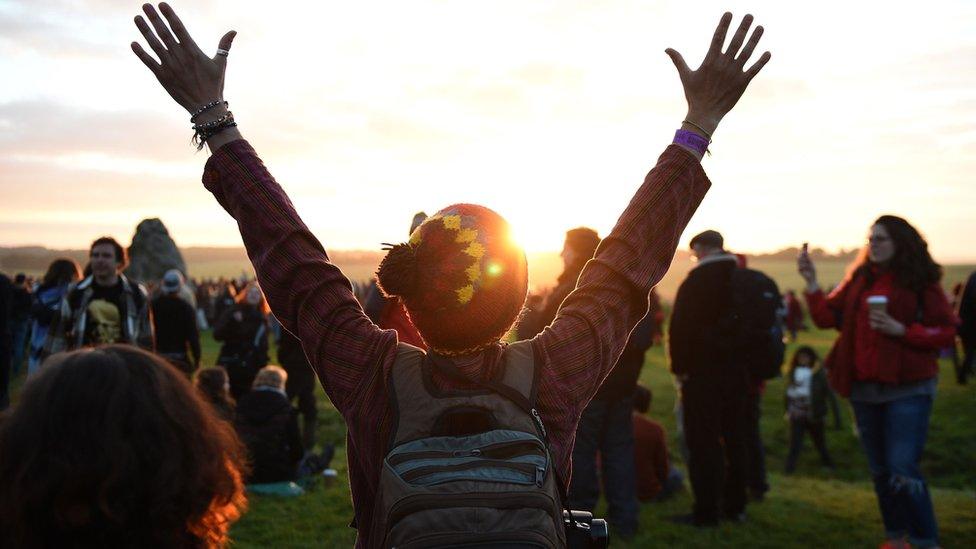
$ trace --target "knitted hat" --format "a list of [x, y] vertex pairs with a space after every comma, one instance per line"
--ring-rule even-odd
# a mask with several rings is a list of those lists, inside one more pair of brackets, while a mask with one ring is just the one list
[[379, 286], [387, 296], [401, 298], [410, 318], [430, 348], [442, 354], [454, 355], [475, 352], [499, 340], [511, 327], [521, 310], [527, 293], [527, 266], [524, 252], [512, 239], [508, 223], [497, 213], [485, 207], [468, 204], [457, 204], [448, 207], [430, 217], [412, 233], [409, 242], [393, 246], [380, 265], [377, 275]]

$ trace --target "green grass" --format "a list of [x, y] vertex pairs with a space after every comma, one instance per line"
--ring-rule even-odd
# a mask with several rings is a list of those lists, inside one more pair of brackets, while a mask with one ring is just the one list
[[[882, 536], [881, 522], [863, 454], [851, 429], [851, 413], [846, 401], [841, 401], [843, 429], [827, 431], [828, 445], [838, 465], [834, 474], [821, 469], [809, 440], [794, 476], [781, 475], [786, 454], [788, 433], [782, 405], [783, 381], [770, 381], [763, 402], [764, 411], [762, 426], [772, 489], [764, 502], [748, 506], [749, 521], [742, 525], [724, 525], [716, 530], [702, 531], [668, 522], [667, 517], [689, 512], [692, 500], [687, 491], [667, 502], [642, 506], [640, 534], [629, 544], [614, 541], [612, 546], [643, 547], [876, 547]], [[336, 443], [338, 450], [333, 466], [339, 471], [339, 480], [330, 487], [319, 482], [304, 496], [289, 499], [251, 495], [247, 512], [232, 530], [233, 547], [247, 548], [351, 547], [356, 533], [347, 526], [352, 517], [345, 452], [345, 425], [320, 388], [318, 440]], [[956, 386], [950, 364], [943, 360], [938, 394], [922, 468], [929, 480], [944, 547], [976, 547], [976, 389]], [[665, 425], [674, 443], [674, 391], [661, 346], [650, 349], [641, 380], [655, 392], [651, 416]], [[802, 332], [800, 340], [824, 353], [835, 336], [829, 331]], [[214, 364], [219, 346], [207, 334], [204, 340], [204, 364]], [[22, 382], [22, 376], [14, 382], [15, 397]], [[684, 468], [676, 451], [671, 451], [679, 467]], [[602, 503], [597, 513], [606, 513]]]
[[[668, 516], [689, 512], [692, 501], [688, 491], [665, 503], [642, 505], [640, 534], [629, 544], [614, 542], [613, 546], [634, 547], [876, 547], [882, 537], [881, 523], [864, 456], [851, 429], [851, 413], [846, 401], [841, 401], [843, 429], [827, 431], [828, 445], [838, 465], [834, 474], [821, 469], [809, 440], [794, 476], [781, 475], [788, 444], [788, 432], [782, 403], [783, 381], [770, 381], [763, 402], [764, 412], [762, 424], [772, 488], [765, 502], [748, 506], [749, 521], [743, 525], [725, 525], [713, 531], [702, 531], [668, 522]], [[320, 391], [319, 407], [320, 415], [319, 440], [331, 441], [340, 448], [333, 465], [339, 470], [339, 482], [327, 488], [320, 483], [304, 496], [293, 499], [251, 496], [249, 512], [231, 530], [235, 548], [291, 547], [350, 547], [355, 539], [354, 531], [347, 526], [352, 517], [344, 448], [345, 428], [337, 413]], [[976, 547], [976, 410], [973, 386], [957, 387], [949, 364], [944, 361], [923, 466], [931, 487], [944, 547]], [[641, 379], [656, 395], [650, 415], [664, 424], [671, 436], [674, 449], [674, 391], [662, 347], [651, 348]], [[801, 341], [825, 352], [834, 337], [832, 332], [814, 331], [801, 334]], [[207, 344], [208, 353], [215, 357], [217, 347]], [[672, 452], [680, 467], [685, 470], [676, 451]], [[602, 503], [597, 512], [605, 512]]]

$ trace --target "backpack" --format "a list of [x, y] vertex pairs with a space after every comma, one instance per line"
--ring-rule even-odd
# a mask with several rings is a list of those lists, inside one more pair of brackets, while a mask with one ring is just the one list
[[[380, 478], [371, 539], [378, 548], [501, 546], [515, 548], [561, 548], [566, 546], [559, 480], [546, 441], [545, 428], [534, 407], [536, 368], [531, 342], [524, 341], [503, 348], [498, 376], [486, 382], [468, 379], [449, 359], [424, 354], [420, 349], [401, 343], [389, 378], [389, 391], [395, 422]], [[436, 388], [430, 375], [435, 369], [443, 374], [478, 384], [479, 390], [441, 391]]]
[[736, 268], [731, 275], [729, 309], [722, 321], [729, 350], [746, 369], [752, 378], [765, 380], [780, 376], [785, 354], [781, 313], [782, 308], [781, 295], [775, 282], [765, 274], [752, 269]]

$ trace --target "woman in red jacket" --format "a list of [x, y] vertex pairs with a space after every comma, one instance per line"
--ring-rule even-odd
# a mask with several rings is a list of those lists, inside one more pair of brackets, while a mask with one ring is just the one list
[[906, 547], [906, 537], [921, 548], [938, 546], [937, 526], [929, 492], [918, 466], [926, 438], [938, 374], [937, 351], [953, 342], [956, 320], [939, 284], [943, 270], [930, 256], [926, 242], [916, 229], [900, 217], [884, 215], [872, 225], [867, 244], [841, 284], [826, 297], [820, 289], [813, 264], [804, 247], [798, 262], [800, 273], [807, 282], [806, 297], [813, 321], [821, 328], [834, 327], [841, 332], [825, 362], [833, 389], [851, 401], [874, 482], [888, 541], [883, 547]]

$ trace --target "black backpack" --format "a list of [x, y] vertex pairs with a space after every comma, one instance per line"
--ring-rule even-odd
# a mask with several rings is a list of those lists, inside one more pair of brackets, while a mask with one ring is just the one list
[[730, 283], [730, 298], [728, 311], [721, 322], [729, 351], [744, 365], [752, 378], [765, 380], [780, 376], [785, 354], [781, 313], [782, 305], [781, 295], [775, 282], [765, 274], [752, 269], [738, 268], [732, 272]]

